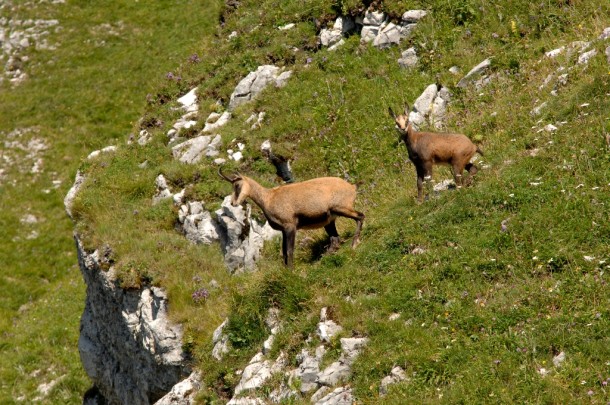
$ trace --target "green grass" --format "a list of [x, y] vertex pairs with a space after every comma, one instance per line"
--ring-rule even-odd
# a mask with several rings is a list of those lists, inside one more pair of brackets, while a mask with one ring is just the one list
[[[49, 33], [48, 40], [58, 48], [53, 51], [37, 51], [32, 47], [25, 52], [30, 57], [25, 69], [29, 77], [22, 85], [12, 88], [6, 81], [0, 88], [0, 133], [3, 139], [14, 129], [34, 127], [36, 132], [24, 136], [42, 138], [49, 147], [43, 152], [43, 172], [37, 176], [11, 168], [0, 186], [0, 228], [3, 234], [0, 244], [0, 284], [3, 292], [0, 298], [0, 402], [31, 401], [38, 396], [37, 386], [62, 377], [42, 403], [79, 403], [90, 384], [81, 366], [77, 348], [80, 316], [84, 305], [85, 287], [79, 272], [72, 234], [73, 225], [64, 212], [63, 199], [83, 158], [91, 151], [112, 144], [124, 143], [146, 104], [146, 96], [165, 82], [165, 74], [188, 59], [191, 54], [201, 51], [195, 38], [214, 32], [220, 7], [216, 2], [188, 1], [169, 1], [152, 4], [119, 1], [77, 2], [57, 5], [41, 4], [26, 7], [22, 2], [12, 2], [14, 7], [3, 9], [1, 16], [24, 20], [29, 18], [58, 19], [61, 30]], [[35, 215], [40, 223], [23, 226], [19, 221], [27, 212]], [[39, 234], [36, 239], [26, 239], [34, 229]], [[58, 189], [52, 187], [52, 180], [62, 181]], [[102, 24], [109, 24], [117, 34], [113, 34]]]
[[[394, 17], [411, 8], [425, 7], [430, 11], [407, 42], [384, 51], [361, 45], [354, 35], [337, 51], [316, 50], [314, 18], [323, 25], [333, 21], [337, 11], [355, 12], [360, 2], [301, 2], [242, 1], [236, 10], [225, 10], [222, 27], [173, 14], [195, 12], [187, 7], [141, 9], [137, 3], [115, 8], [76, 7], [67, 21], [82, 38], [92, 33], [78, 23], [87, 20], [92, 26], [122, 18], [132, 35], [105, 38], [108, 45], [81, 53], [82, 45], [60, 35], [65, 46], [45, 74], [8, 93], [10, 105], [0, 107], [7, 128], [38, 125], [55, 146], [49, 166], [65, 180], [60, 190], [29, 199], [33, 212], [45, 212], [47, 231], [36, 242], [5, 242], [0, 247], [16, 277], [0, 279], [13, 292], [2, 305], [4, 326], [16, 322], [15, 337], [0, 344], [7, 354], [22, 350], [32, 331], [22, 331], [34, 315], [16, 315], [27, 291], [35, 307], [65, 293], [69, 279], [78, 284], [69, 222], [62, 217], [60, 201], [77, 166], [87, 173], [86, 185], [74, 204], [78, 230], [89, 248], [111, 245], [118, 274], [126, 287], [150, 283], [168, 288], [174, 319], [186, 327], [185, 345], [205, 372], [201, 402], [228, 399], [239, 378], [234, 371], [243, 368], [268, 335], [263, 323], [269, 306], [279, 306], [285, 327], [271, 353], [288, 352], [291, 362], [313, 332], [321, 307], [329, 306], [345, 332], [370, 337], [370, 343], [355, 363], [351, 384], [360, 403], [379, 403], [379, 382], [396, 364], [404, 368], [411, 381], [393, 385], [384, 403], [604, 403], [610, 399], [603, 382], [610, 376], [608, 331], [610, 315], [606, 280], [610, 257], [610, 153], [603, 137], [610, 132], [610, 77], [602, 43], [592, 43], [599, 53], [587, 66], [575, 64], [577, 53], [546, 60], [544, 52], [576, 40], [593, 41], [610, 21], [607, 1], [530, 3], [523, 1], [384, 1], [382, 7]], [[258, 151], [261, 142], [270, 138], [275, 149], [294, 158], [292, 168], [298, 180], [333, 174], [360, 183], [359, 208], [367, 214], [360, 247], [353, 252], [347, 245], [331, 256], [316, 253], [325, 242], [324, 232], [299, 232], [293, 273], [281, 267], [279, 241], [267, 243], [257, 273], [228, 277], [217, 246], [193, 246], [173, 229], [177, 211], [168, 203], [151, 207], [155, 176], [163, 172], [173, 189], [187, 187], [187, 195], [214, 210], [230, 189], [208, 161], [188, 167], [172, 159], [164, 135], [179, 114], [171, 109], [177, 96], [198, 85], [201, 121], [220, 101], [226, 106], [235, 84], [256, 66], [272, 63], [295, 71], [285, 88], [265, 90], [258, 99], [235, 110], [231, 122], [220, 130], [225, 148], [234, 139], [246, 143], [246, 160], [231, 166], [271, 187], [275, 172]], [[447, 127], [481, 141], [486, 166], [479, 173], [472, 188], [440, 193], [419, 206], [416, 202], [415, 172], [386, 112], [413, 102], [428, 84], [438, 81], [453, 91]], [[455, 64], [464, 72], [490, 56], [495, 79], [482, 90], [455, 88], [460, 77], [447, 72]], [[53, 364], [71, 370], [53, 398], [78, 398], [87, 385], [73, 352]], [[14, 374], [25, 355], [11, 355], [11, 366], [1, 367], [3, 388], [9, 397], [34, 391], [35, 384]], [[220, 364], [210, 356], [212, 331], [227, 316], [231, 321], [229, 335], [235, 349]], [[414, 70], [401, 70], [396, 62], [402, 50], [415, 45], [421, 61]], [[561, 66], [570, 67], [568, 83], [551, 96], [556, 79], [540, 90], [544, 79]], [[125, 138], [145, 125], [155, 138], [148, 146], [124, 145]], [[81, 164], [80, 156], [113, 142], [122, 145], [118, 151]], [[214, 279], [219, 285], [205, 303], [194, 304], [191, 293]], [[20, 210], [16, 208], [1, 213], [2, 226], [17, 235]], [[32, 365], [21, 377], [48, 359], [45, 340], [27, 356]], [[263, 127], [252, 132], [244, 121], [256, 110], [267, 113]], [[3, 189], [5, 201], [15, 201], [30, 185]], [[351, 221], [339, 221], [339, 230], [346, 240], [354, 230]], [[43, 275], [28, 269], [48, 263], [49, 251], [56, 258]], [[554, 368], [551, 358], [562, 350], [567, 354], [563, 367]], [[565, 122], [554, 134], [539, 130], [546, 124]], [[540, 116], [531, 117], [530, 110], [544, 101], [549, 103]], [[435, 180], [451, 177], [447, 168], [435, 168]], [[65, 319], [71, 330], [75, 349], [77, 322]], [[294, 21], [294, 30], [278, 31], [276, 27]], [[187, 61], [194, 51], [201, 57], [197, 63]], [[169, 80], [163, 75], [170, 71], [182, 81]], [[399, 320], [387, 320], [391, 313], [401, 313]], [[540, 367], [551, 371], [545, 378], [539, 374]], [[75, 78], [64, 86], [64, 75]], [[71, 277], [60, 271], [72, 267]]]

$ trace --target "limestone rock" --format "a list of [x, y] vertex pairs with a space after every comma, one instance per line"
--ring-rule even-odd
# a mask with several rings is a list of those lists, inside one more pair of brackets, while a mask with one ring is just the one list
[[600, 40], [605, 40], [609, 38], [610, 38], [610, 27], [606, 27], [608, 28], [605, 28], [598, 38]]
[[116, 151], [117, 147], [113, 145], [102, 148], [101, 150], [96, 150], [90, 153], [87, 157], [88, 160], [96, 158], [102, 154], [103, 153], [108, 153]]
[[607, 62], [610, 66], [610, 46], [608, 46], [605, 50], [606, 60], [607, 58]]
[[81, 333], [78, 346], [83, 366], [89, 377], [109, 403], [150, 404], [162, 397], [177, 383], [191, 372], [186, 365], [186, 355], [182, 350], [182, 326], [172, 324], [169, 320], [167, 312], [167, 295], [162, 289], [155, 287], [143, 287], [139, 289], [123, 290], [114, 277], [112, 267], [107, 272], [100, 268], [100, 254], [97, 250], [91, 254], [85, 251], [79, 237], [75, 235], [79, 266], [87, 286], [86, 304], [81, 320]]
[[164, 199], [171, 198], [172, 194], [168, 187], [167, 182], [164, 176], [161, 174], [155, 179], [156, 192], [152, 200], [153, 205], [157, 204]]
[[491, 59], [489, 58], [483, 61], [470, 70], [458, 83], [457, 86], [463, 88], [467, 86], [471, 82], [475, 79], [479, 77], [488, 70], [491, 65]]
[[412, 47], [402, 52], [401, 57], [402, 58], [398, 59], [398, 63], [401, 68], [409, 68], [413, 67], [417, 65], [419, 59], [418, 58], [414, 47]]
[[226, 110], [223, 114], [211, 113], [207, 120], [202, 132], [210, 132], [214, 131], [223, 126], [227, 124], [231, 117], [231, 113]]
[[405, 23], [416, 23], [420, 20], [427, 15], [427, 11], [423, 10], [410, 10], [405, 12], [402, 16], [402, 21]]
[[212, 352], [213, 357], [220, 361], [224, 355], [229, 352], [228, 341], [228, 336], [223, 332], [228, 323], [228, 317], [221, 324], [213, 333], [213, 340], [214, 346]]
[[197, 96], [197, 86], [183, 96], [177, 99], [177, 103], [181, 104], [181, 108], [182, 108], [188, 112], [194, 112], [198, 111]]
[[193, 372], [190, 376], [172, 387], [173, 388], [169, 392], [155, 403], [155, 405], [190, 405], [195, 403], [195, 397], [198, 391], [201, 387], [201, 376], [199, 372]]
[[592, 49], [592, 50], [583, 53], [579, 55], [577, 63], [580, 64], [587, 64], [591, 58], [592, 58], [598, 54], [596, 53], [598, 53], [596, 49]]
[[380, 26], [385, 22], [387, 17], [385, 13], [381, 12], [371, 11], [367, 11], [364, 16], [363, 23], [363, 25]]
[[280, 87], [284, 85], [286, 81], [291, 75], [291, 71], [286, 72], [282, 72], [280, 68], [272, 65], [264, 65], [258, 67], [256, 71], [250, 72], [245, 78], [240, 81], [234, 90], [230, 98], [229, 106], [229, 110], [233, 110], [234, 108], [255, 98], [264, 88], [270, 84]]
[[185, 163], [191, 164], [199, 162], [203, 156], [212, 157], [218, 155], [218, 147], [221, 143], [221, 139], [220, 135], [216, 135], [213, 139], [211, 135], [202, 135], [188, 140], [172, 147], [172, 153], [175, 158]]
[[316, 382], [319, 371], [319, 364], [321, 360], [321, 357], [310, 355], [308, 350], [302, 349], [301, 353], [296, 357], [299, 365], [297, 369], [293, 370], [292, 376], [300, 379], [301, 383], [300, 389], [302, 393], [307, 393], [317, 388], [318, 386]]
[[352, 405], [354, 401], [354, 398], [352, 394], [351, 388], [343, 387], [339, 387], [327, 395], [315, 402], [316, 405]]
[[398, 382], [406, 380], [406, 375], [404, 370], [400, 367], [397, 366], [392, 369], [390, 374], [382, 379], [381, 384], [379, 391], [380, 396], [384, 396], [387, 395], [388, 389], [389, 386]]
[[271, 229], [267, 222], [262, 226], [250, 216], [251, 209], [249, 206], [246, 212], [241, 206], [235, 207], [231, 206], [231, 196], [226, 196], [220, 209], [216, 211], [222, 248], [225, 256], [225, 263], [231, 272], [253, 271], [255, 268], [255, 263], [260, 254], [264, 241], [280, 234], [280, 233]]
[[79, 169], [76, 174], [74, 184], [69, 190], [64, 199], [64, 205], [66, 212], [70, 218], [73, 218], [72, 213], [73, 204], [77, 194], [84, 183], [85, 177]]
[[351, 369], [349, 365], [345, 363], [340, 361], [336, 361], [327, 367], [323, 372], [319, 373], [316, 382], [321, 385], [329, 386], [330, 387], [334, 386], [338, 383], [347, 379], [351, 374]]
[[373, 45], [381, 49], [386, 48], [393, 44], [398, 44], [406, 35], [407, 30], [402, 27], [390, 22], [381, 29], [373, 41]]

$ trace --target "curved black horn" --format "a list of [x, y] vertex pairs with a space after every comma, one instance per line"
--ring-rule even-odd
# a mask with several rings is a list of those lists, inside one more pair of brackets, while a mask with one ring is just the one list
[[408, 102], [405, 101], [405, 108], [404, 113], [408, 116], [410, 111], [410, 107], [408, 103]]
[[219, 167], [218, 172], [219, 175], [224, 179], [229, 182], [233, 183], [235, 180], [228, 177], [222, 173], [222, 167]]
[[388, 111], [390, 115], [392, 118], [396, 119], [396, 115], [390, 106], [389, 108], [388, 106]]

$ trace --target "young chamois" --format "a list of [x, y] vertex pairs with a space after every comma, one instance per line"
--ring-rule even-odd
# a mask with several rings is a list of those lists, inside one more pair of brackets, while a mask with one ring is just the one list
[[[469, 138], [462, 134], [450, 134], [430, 132], [419, 132], [414, 130], [412, 124], [409, 120], [409, 108], [407, 104], [404, 114], [397, 116], [390, 107], [389, 112], [394, 119], [403, 140], [407, 148], [409, 158], [416, 168], [417, 178], [418, 201], [423, 202], [423, 182], [431, 179], [433, 164], [448, 164], [451, 168], [454, 179], [457, 187], [470, 184], [472, 178], [478, 171], [477, 167], [470, 161], [475, 153], [484, 154]], [[470, 175], [466, 183], [463, 182], [462, 175], [465, 168]]]
[[285, 265], [293, 268], [293, 257], [296, 229], [311, 229], [324, 227], [330, 238], [330, 244], [329, 251], [335, 251], [339, 246], [339, 236], [335, 224], [336, 217], [346, 217], [355, 220], [357, 225], [352, 244], [353, 249], [359, 244], [359, 237], [365, 215], [353, 208], [356, 196], [356, 186], [336, 177], [330, 177], [318, 178], [302, 182], [288, 184], [270, 189], [264, 187], [251, 178], [238, 174], [228, 178], [219, 168], [219, 175], [233, 185], [233, 191], [231, 202], [233, 206], [241, 205], [246, 198], [252, 199], [262, 210], [271, 227], [282, 232], [282, 252]]

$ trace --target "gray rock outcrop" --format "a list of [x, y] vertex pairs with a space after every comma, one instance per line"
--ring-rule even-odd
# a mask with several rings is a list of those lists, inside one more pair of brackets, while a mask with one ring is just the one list
[[478, 78], [482, 76], [488, 70], [491, 65], [491, 59], [489, 58], [483, 61], [474, 67], [458, 82], [457, 86], [462, 88], [467, 87], [469, 83]]
[[241, 206], [235, 207], [231, 206], [231, 196], [226, 196], [220, 209], [216, 211], [217, 220], [219, 225], [219, 231], [223, 250], [225, 258], [225, 262], [230, 272], [236, 272], [251, 271], [255, 269], [255, 262], [259, 257], [264, 241], [280, 235], [279, 231], [274, 231], [267, 222], [262, 226], [250, 216], [250, 205], [245, 212]]
[[191, 371], [186, 368], [186, 356], [182, 349], [182, 328], [170, 322], [167, 315], [168, 298], [162, 289], [155, 287], [145, 287], [127, 290], [123, 289], [115, 278], [112, 266], [106, 271], [102, 269], [102, 263], [108, 263], [107, 255], [96, 250], [93, 254], [86, 252], [80, 239], [75, 235], [79, 266], [87, 287], [86, 304], [81, 320], [81, 332], [78, 345], [83, 368], [109, 404], [124, 404], [145, 405], [153, 403], [165, 395], [177, 383]]
[[271, 84], [277, 87], [283, 87], [288, 79], [291, 75], [293, 71], [284, 71], [280, 68], [272, 65], [264, 65], [259, 67], [256, 71], [251, 72], [244, 78], [238, 84], [231, 95], [229, 105], [229, 110], [232, 110], [236, 107], [253, 99], [266, 87]]
[[200, 161], [204, 157], [213, 157], [219, 154], [218, 148], [222, 141], [220, 134], [213, 137], [210, 135], [201, 135], [199, 136], [176, 145], [172, 147], [172, 153], [174, 157], [184, 163], [192, 164]]
[[415, 101], [412, 110], [409, 114], [409, 119], [417, 130], [418, 128], [428, 120], [430, 125], [435, 129], [439, 130], [443, 128], [445, 124], [447, 106], [451, 98], [451, 94], [447, 88], [443, 86], [440, 87], [436, 84], [430, 84], [424, 91]]
[[411, 68], [417, 65], [418, 61], [418, 59], [415, 48], [413, 47], [412, 47], [402, 52], [401, 56], [402, 57], [398, 59], [398, 63], [401, 68]]
[[155, 405], [190, 405], [195, 403], [195, 397], [201, 386], [201, 374], [195, 370], [189, 377], [175, 385], [172, 388], [169, 392], [155, 403]]

